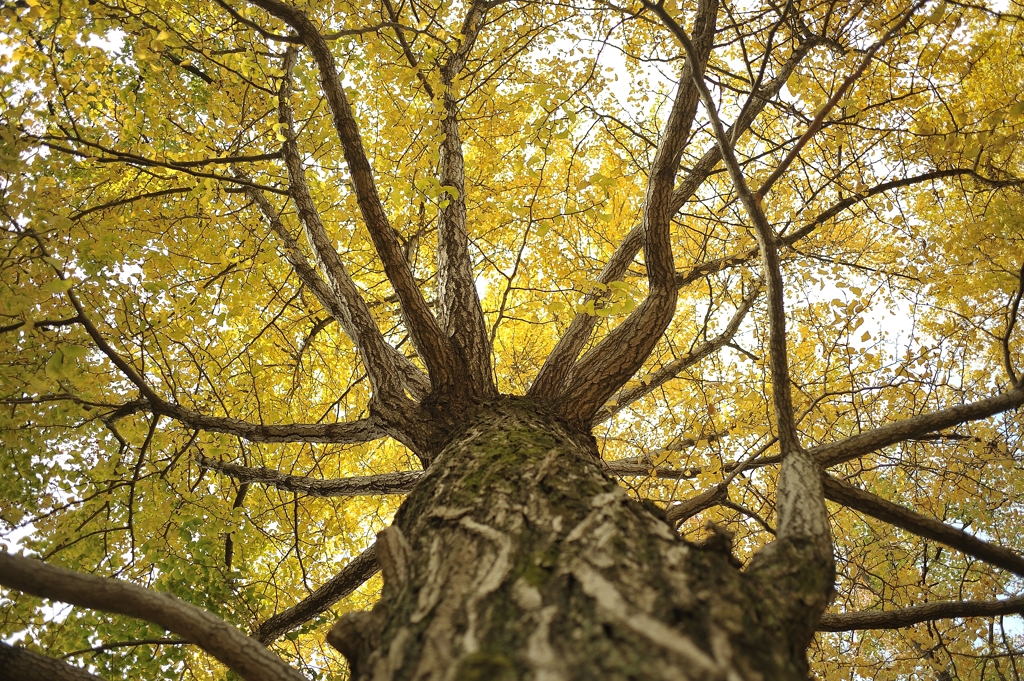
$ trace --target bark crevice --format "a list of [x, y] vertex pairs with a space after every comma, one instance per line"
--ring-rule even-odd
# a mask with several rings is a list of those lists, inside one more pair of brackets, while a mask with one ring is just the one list
[[604, 471], [592, 439], [525, 401], [507, 400], [482, 412], [442, 450], [397, 514], [393, 526], [379, 535], [377, 548], [384, 575], [384, 592], [372, 611], [346, 614], [327, 639], [349, 659], [354, 679], [634, 679], [806, 679], [805, 649], [832, 584], [820, 583], [821, 566], [807, 564], [808, 550], [798, 538], [774, 544], [773, 559], [746, 573], [739, 570], [726, 545], [695, 546], [682, 541], [667, 522], [633, 499]]

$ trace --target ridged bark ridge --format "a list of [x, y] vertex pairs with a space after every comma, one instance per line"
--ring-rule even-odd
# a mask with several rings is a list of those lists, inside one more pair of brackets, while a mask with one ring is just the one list
[[332, 630], [327, 640], [349, 658], [353, 679], [381, 681], [404, 679], [472, 680], [649, 679], [806, 679], [805, 648], [831, 585], [815, 582], [816, 571], [803, 568], [803, 548], [795, 544], [778, 545], [754, 574], [740, 572], [723, 535], [701, 547], [682, 541], [655, 508], [635, 502], [603, 470], [592, 439], [523, 402], [508, 401], [484, 412], [443, 450], [399, 511], [393, 526], [379, 535], [377, 546], [385, 583], [382, 598], [372, 611], [347, 614]]

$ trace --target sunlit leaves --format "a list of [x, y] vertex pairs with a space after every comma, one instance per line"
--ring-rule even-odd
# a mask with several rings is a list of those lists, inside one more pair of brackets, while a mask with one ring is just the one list
[[[197, 468], [196, 453], [301, 475], [331, 477], [408, 469], [412, 456], [393, 441], [364, 446], [254, 445], [147, 415], [137, 390], [75, 321], [74, 293], [104, 339], [164, 397], [204, 413], [266, 423], [346, 421], [367, 415], [371, 391], [354, 346], [281, 257], [285, 249], [229, 177], [239, 168], [264, 188], [288, 231], [303, 240], [277, 153], [285, 134], [276, 112], [284, 44], [208, 3], [31, 2], [2, 8], [0, 178], [5, 224], [0, 300], [3, 462], [0, 519], [29, 533], [20, 543], [57, 563], [131, 579], [177, 593], [246, 627], [294, 603], [333, 574], [391, 518], [397, 499], [314, 500], [253, 486], [243, 493], [230, 479]], [[783, 251], [795, 398], [804, 445], [826, 443], [899, 418], [993, 394], [1006, 385], [1001, 344], [1024, 250], [1021, 149], [1024, 119], [1021, 23], [953, 3], [931, 3], [875, 58], [763, 203], [786, 247]], [[331, 42], [371, 160], [382, 201], [427, 299], [434, 297], [437, 216], [457, 198], [465, 198], [477, 284], [494, 347], [495, 378], [502, 392], [522, 394], [575, 314], [594, 319], [596, 341], [622, 321], [647, 294], [642, 254], [619, 281], [598, 282], [602, 268], [638, 220], [650, 167], [680, 64], [678, 45], [648, 17], [616, 13], [605, 6], [507, 5], [493, 14], [455, 87], [466, 162], [465, 197], [438, 179], [443, 84], [437, 69], [457, 43], [463, 7], [458, 3], [400, 5], [402, 38], [376, 3], [306, 3]], [[692, 471], [684, 479], [628, 478], [634, 493], [670, 504], [720, 484], [736, 463], [774, 453], [763, 301], [758, 301], [727, 345], [646, 395], [595, 430], [603, 455]], [[737, 117], [755, 79], [771, 80], [808, 34], [823, 35], [736, 147], [746, 175], [755, 186], [768, 175], [906, 3], [803, 6], [799, 22], [778, 20], [779, 4], [728, 4], [707, 76], [727, 124]], [[904, 444], [836, 471], [874, 492], [1020, 548], [1020, 418], [1008, 415], [929, 440]], [[724, 173], [713, 173], [678, 212], [671, 235], [682, 288], [675, 319], [649, 361], [625, 389], [644, 388], [653, 374], [719, 336], [759, 275], [748, 222]], [[835, 507], [841, 609], [889, 609], [940, 598], [993, 597], [1019, 585], [932, 544]], [[401, 312], [363, 225], [312, 61], [303, 53], [295, 71], [296, 138], [322, 220], [384, 335], [417, 363]], [[823, 636], [814, 651], [815, 671], [825, 678], [908, 676], [1003, 645], [973, 620], [868, 636]], [[743, 558], [772, 538], [775, 468], [755, 464], [731, 481], [730, 505], [712, 508], [683, 526], [688, 537], [698, 538], [707, 519], [729, 526]], [[27, 628], [39, 643], [69, 652], [106, 641], [160, 635], [123, 619], [75, 611], [64, 626], [48, 625], [37, 601], [19, 598], [5, 613], [5, 633]], [[117, 678], [127, 669], [207, 679], [218, 672], [186, 646], [80, 658]], [[326, 615], [276, 647], [296, 660], [337, 665], [321, 646]], [[713, 145], [700, 112], [682, 163], [684, 176]], [[282, 37], [288, 30], [258, 10], [233, 2], [244, 18]], [[965, 171], [874, 193], [879, 184], [946, 170]], [[669, 9], [686, 24], [693, 8], [679, 2]], [[340, 609], [372, 600], [373, 584]], [[1009, 356], [1021, 365], [1019, 322]]]

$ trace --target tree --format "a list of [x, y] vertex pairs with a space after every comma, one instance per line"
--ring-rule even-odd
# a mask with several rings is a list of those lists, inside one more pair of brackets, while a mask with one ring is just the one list
[[32, 0], [4, 5], [2, 179], [5, 226], [2, 278], [3, 521], [9, 544], [32, 555], [0, 554], [4, 631], [22, 643], [0, 648], [8, 678], [214, 678], [226, 667], [243, 679], [327, 678], [348, 669], [352, 679], [797, 679], [817, 676], [1017, 678], [1021, 638], [1001, 617], [1022, 612], [1021, 434], [1018, 314], [1024, 292], [1022, 7], [948, 2], [540, 3], [512, 0], [353, 3]]

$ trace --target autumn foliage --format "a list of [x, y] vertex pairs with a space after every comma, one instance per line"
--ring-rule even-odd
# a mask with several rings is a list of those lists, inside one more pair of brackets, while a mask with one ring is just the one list
[[[0, 4], [0, 188], [3, 228], [0, 256], [0, 535], [13, 553], [178, 596], [261, 640], [307, 679], [344, 678], [345, 662], [324, 636], [342, 613], [370, 608], [382, 589], [374, 555], [364, 553], [469, 414], [508, 395], [523, 397], [595, 440], [602, 459], [631, 497], [655, 504], [690, 543], [730, 539], [740, 564], [786, 531], [777, 504], [783, 460], [825, 471], [810, 508], [827, 508], [836, 565], [835, 593], [807, 655], [816, 678], [1016, 678], [1023, 672], [1024, 484], [1021, 300], [1024, 295], [1024, 4], [917, 1], [535, 3], [524, 1], [31, 0]], [[168, 633], [165, 624], [83, 607], [69, 609], [12, 588], [0, 596], [0, 635], [108, 678], [223, 678], [215, 650]]]

